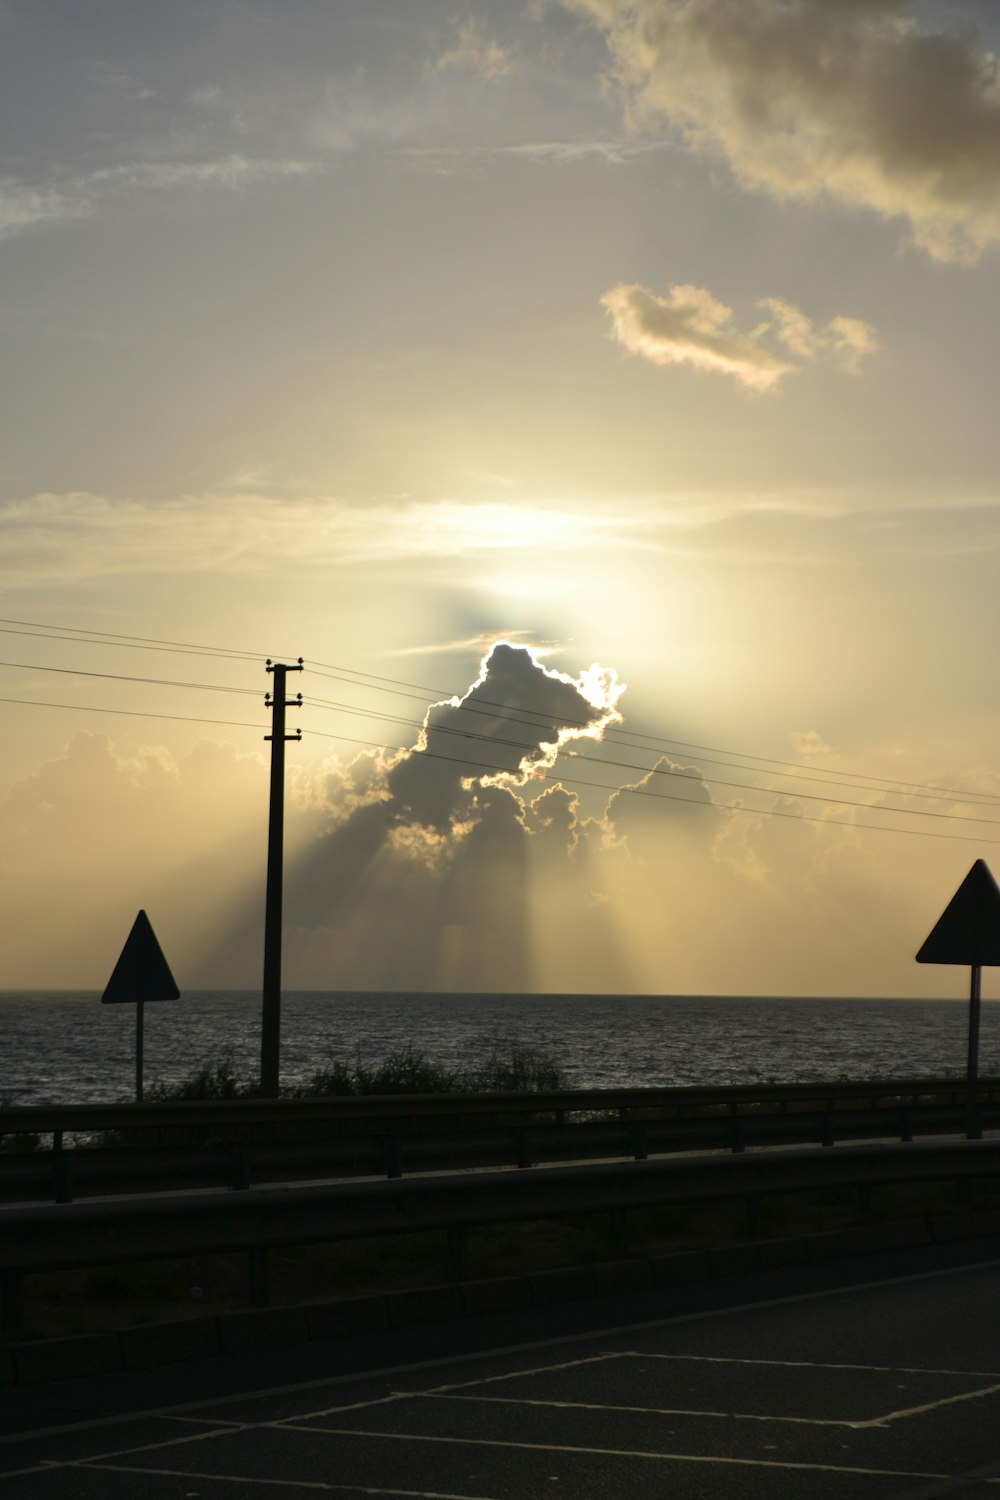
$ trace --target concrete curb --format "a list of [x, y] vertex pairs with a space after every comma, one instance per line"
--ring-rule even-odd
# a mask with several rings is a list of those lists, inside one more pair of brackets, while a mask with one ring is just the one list
[[831, 1261], [874, 1252], [1000, 1235], [1000, 1209], [883, 1222], [779, 1239], [744, 1242], [646, 1259], [626, 1259], [496, 1279], [398, 1291], [317, 1304], [271, 1308], [139, 1326], [119, 1331], [16, 1343], [0, 1347], [0, 1387], [34, 1385], [265, 1348], [323, 1341], [371, 1331], [472, 1317], [480, 1313], [515, 1310], [734, 1276], [796, 1264]]

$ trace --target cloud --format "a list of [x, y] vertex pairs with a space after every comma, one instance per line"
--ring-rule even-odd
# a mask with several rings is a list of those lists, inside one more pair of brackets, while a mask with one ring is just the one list
[[[517, 644], [521, 638], [529, 638], [532, 633], [526, 629], [518, 628], [499, 631], [482, 632], [476, 635], [430, 644], [398, 648], [394, 653], [397, 657], [476, 653], [481, 655], [489, 651], [500, 633], [507, 643]], [[540, 648], [533, 647], [533, 656], [538, 659], [548, 654], [552, 648]]]
[[693, 832], [706, 849], [717, 830], [716, 819], [705, 818], [705, 812], [717, 809], [702, 771], [694, 765], [682, 765], [664, 754], [644, 776], [617, 789], [609, 799], [601, 825], [604, 837], [611, 843], [624, 838], [637, 855], [650, 855], [655, 861], [658, 847], [662, 856], [662, 841], [666, 830]]
[[0, 181], [0, 240], [39, 226], [57, 224], [89, 217], [95, 210], [94, 200], [76, 188], [35, 187], [9, 177]]
[[302, 178], [321, 170], [319, 164], [299, 158], [254, 158], [236, 153], [209, 159], [136, 161], [103, 168], [77, 176], [61, 175], [48, 184], [33, 185], [15, 178], [0, 179], [0, 239], [44, 225], [64, 224], [92, 217], [121, 194], [169, 194], [217, 188], [226, 191], [237, 191], [258, 183]]
[[834, 753], [831, 746], [827, 744], [823, 736], [815, 728], [805, 731], [794, 731], [791, 737], [792, 747], [794, 754], [802, 756], [825, 756]]
[[862, 359], [878, 351], [879, 346], [873, 327], [860, 319], [838, 316], [832, 319], [822, 328], [817, 328], [806, 315], [793, 305], [779, 298], [769, 297], [760, 300], [758, 305], [772, 314], [770, 329], [765, 324], [760, 332], [771, 331], [775, 339], [786, 347], [790, 353], [804, 361], [829, 358], [851, 373], [857, 373]]
[[[626, 688], [613, 673], [595, 666], [576, 678], [544, 666], [529, 648], [499, 641], [485, 655], [478, 678], [464, 695], [430, 705], [416, 746], [397, 755], [387, 770], [385, 785], [395, 818], [463, 836], [480, 789], [494, 788], [518, 795], [553, 769], [560, 753], [577, 740], [599, 740], [608, 726], [621, 720], [616, 704]], [[516, 795], [513, 800], [523, 813], [523, 799]]]
[[0, 587], [22, 589], [37, 584], [134, 574], [170, 576], [178, 572], [241, 574], [290, 560], [336, 567], [422, 557], [437, 560], [529, 551], [559, 554], [635, 546], [662, 522], [662, 514], [649, 505], [631, 517], [602, 510], [590, 514], [568, 505], [464, 504], [457, 501], [400, 501], [359, 506], [331, 496], [299, 497], [233, 488], [235, 481], [219, 490], [155, 501], [143, 498], [114, 498], [88, 492], [44, 493], [0, 503]]
[[[563, 757], [584, 745], [597, 755], [606, 727], [615, 722], [621, 685], [612, 672], [552, 673], [525, 649], [497, 642], [466, 694], [428, 706], [422, 730], [408, 750], [290, 767], [286, 817], [285, 979], [289, 988], [691, 993], [901, 993], [912, 970], [914, 910], [938, 911], [942, 846], [872, 836], [850, 824], [844, 809], [802, 803], [774, 788], [760, 787], [761, 809], [739, 815], [714, 799], [699, 767], [664, 756], [626, 785], [610, 788], [604, 817], [584, 818]], [[78, 734], [63, 752], [0, 793], [0, 896], [6, 916], [5, 962], [9, 985], [97, 988], [104, 984], [139, 905], [147, 908], [183, 990], [187, 986], [246, 988], [259, 982], [266, 836], [267, 756], [208, 741], [178, 758], [157, 744], [111, 743], [104, 735]]]
[[600, 299], [612, 317], [613, 335], [626, 350], [658, 365], [683, 364], [732, 376], [740, 383], [755, 390], [768, 390], [795, 367], [752, 338], [741, 334], [732, 327], [732, 310], [704, 289], [689, 285], [673, 286], [667, 299], [659, 296], [636, 284], [618, 284]]
[[[819, 330], [802, 311], [780, 298], [764, 298], [757, 304], [770, 312], [770, 320], [759, 325], [748, 335], [738, 332], [733, 323], [733, 311], [704, 288], [691, 285], [672, 286], [666, 299], [637, 284], [618, 284], [600, 299], [611, 316], [613, 337], [629, 352], [661, 366], [683, 363], [699, 370], [729, 375], [751, 390], [768, 391], [806, 362], [826, 357], [855, 373], [862, 358], [878, 348], [873, 328], [859, 319], [838, 317]], [[768, 338], [780, 348], [769, 347]]]
[[471, 18], [458, 25], [456, 44], [436, 58], [436, 69], [457, 68], [471, 71], [484, 81], [493, 81], [508, 74], [512, 68], [511, 50], [485, 35], [475, 18]]
[[[527, 981], [528, 863], [556, 859], [565, 879], [577, 878], [567, 858], [576, 840], [576, 798], [547, 777], [565, 749], [584, 740], [596, 741], [621, 717], [616, 705], [624, 689], [614, 672], [594, 666], [575, 678], [543, 666], [528, 648], [495, 642], [467, 693], [429, 706], [415, 745], [398, 753], [365, 752], [365, 774], [329, 778], [328, 826], [307, 842], [286, 878], [287, 909], [304, 932], [322, 932], [351, 982], [397, 983], [394, 955], [372, 946], [375, 921], [391, 922], [393, 940], [409, 957], [410, 986], [462, 979], [475, 988], [525, 987]], [[344, 786], [362, 791], [345, 817], [341, 804]]]
[[972, 263], [1000, 241], [1000, 87], [997, 56], [962, 19], [934, 30], [914, 0], [561, 0], [605, 31], [612, 58], [611, 75], [636, 126], [665, 119], [693, 150], [724, 159], [741, 186], [782, 200], [833, 201], [905, 224], [914, 243], [935, 261]]

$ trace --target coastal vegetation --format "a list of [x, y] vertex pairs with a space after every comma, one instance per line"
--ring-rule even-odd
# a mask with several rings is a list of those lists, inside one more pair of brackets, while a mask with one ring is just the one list
[[[522, 1093], [555, 1091], [568, 1087], [565, 1072], [555, 1059], [517, 1038], [493, 1039], [486, 1054], [474, 1064], [462, 1066], [438, 1060], [411, 1044], [391, 1050], [373, 1062], [366, 1059], [359, 1048], [349, 1058], [332, 1054], [304, 1083], [288, 1085], [281, 1090], [282, 1097], [297, 1098], [345, 1097], [355, 1095], [419, 1095], [469, 1093]], [[257, 1079], [238, 1071], [230, 1054], [202, 1066], [191, 1077], [175, 1082], [154, 1082], [145, 1093], [150, 1101], [160, 1102], [254, 1098], [260, 1094]]]

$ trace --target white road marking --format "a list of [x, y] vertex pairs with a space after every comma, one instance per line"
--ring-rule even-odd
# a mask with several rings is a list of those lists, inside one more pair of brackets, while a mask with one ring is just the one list
[[12, 1471], [0, 1471], [0, 1480], [16, 1474], [39, 1472], [47, 1468], [56, 1468], [70, 1466], [77, 1462], [87, 1462], [113, 1458], [201, 1442], [219, 1436], [231, 1435], [247, 1429], [247, 1424], [227, 1423], [220, 1426], [213, 1426], [204, 1431], [189, 1432], [175, 1437], [168, 1437], [149, 1443], [111, 1450], [105, 1453], [90, 1455], [85, 1459], [54, 1460], [40, 1460], [29, 1468]]
[[408, 1433], [313, 1427], [291, 1428], [286, 1423], [283, 1429], [318, 1435], [332, 1435], [348, 1437], [467, 1446], [491, 1449], [523, 1450], [551, 1454], [560, 1453], [593, 1457], [619, 1457], [654, 1461], [833, 1473], [933, 1480], [952, 1479], [953, 1475], [932, 1471], [912, 1471], [839, 1465], [802, 1461], [785, 1461], [698, 1454], [605, 1448], [564, 1444], [546, 1444]]
[[[495, 1375], [479, 1377], [473, 1380], [434, 1387], [427, 1394], [441, 1394], [457, 1390], [535, 1375], [542, 1375], [623, 1357], [613, 1350], [575, 1360], [528, 1369], [521, 1368]], [[284, 1421], [299, 1422], [344, 1411], [385, 1404], [414, 1395], [426, 1394], [421, 1391], [394, 1391], [388, 1395], [338, 1407], [334, 1406], [311, 1412], [302, 1413], [286, 1419], [278, 1419], [274, 1425], [280, 1425]]]
[[90, 1468], [103, 1472], [132, 1473], [138, 1475], [154, 1475], [192, 1481], [235, 1483], [315, 1491], [400, 1497], [404, 1500], [494, 1500], [496, 1498], [444, 1492], [341, 1484], [325, 1481], [292, 1480], [234, 1475], [133, 1467], [122, 1465], [80, 1463], [63, 1467]]
[[674, 1416], [716, 1418], [850, 1429], [867, 1428], [878, 1423], [829, 1419], [814, 1419], [792, 1416], [777, 1416], [729, 1411], [648, 1407], [609, 1403], [602, 1404], [568, 1401], [482, 1396], [431, 1392], [410, 1392], [412, 1397], [422, 1399], [537, 1407], [602, 1412], [617, 1412], [669, 1417]]
[[[999, 1268], [1000, 1259], [984, 1261], [856, 1283], [843, 1283], [823, 1289], [723, 1306], [692, 1313], [676, 1313], [666, 1317], [548, 1338], [467, 1353], [363, 1370], [264, 1387], [220, 1397], [215, 1396], [192, 1402], [177, 1402], [140, 1410], [0, 1435], [0, 1446], [37, 1438], [81, 1432], [163, 1416], [189, 1412], [351, 1383], [359, 1383], [500, 1358], [540, 1350], [673, 1326], [712, 1320], [739, 1314], [860, 1293]], [[958, 1375], [978, 1372], [954, 1371]]]
[[216, 1419], [178, 1414], [165, 1414], [163, 1420], [200, 1426], [210, 1426], [221, 1431], [226, 1429], [239, 1430], [247, 1424], [236, 1421], [227, 1421], [223, 1419]]
[[773, 1367], [855, 1371], [879, 1373], [953, 1376], [1000, 1380], [1000, 1372], [967, 1370], [942, 1369], [931, 1367], [887, 1366], [825, 1362], [773, 1360], [741, 1357], [728, 1357], [652, 1352], [633, 1350], [621, 1352], [628, 1357], [669, 1361], [690, 1361], [706, 1363], [755, 1365]]
[[1000, 1463], [993, 1462], [973, 1470], [967, 1471], [948, 1480], [930, 1483], [908, 1491], [905, 1495], [894, 1497], [894, 1500], [937, 1500], [962, 1490], [967, 1491], [971, 1484], [997, 1484], [1000, 1471]]
[[862, 1426], [885, 1426], [896, 1420], [937, 1410], [942, 1407], [996, 1394], [1000, 1389], [1000, 1384], [943, 1398], [939, 1400], [888, 1413], [874, 1421], [858, 1424]]
[[259, 1425], [280, 1426], [284, 1420], [302, 1421], [348, 1411], [359, 1410], [394, 1403], [410, 1393], [402, 1392], [392, 1392], [380, 1397], [373, 1397], [362, 1401], [352, 1402], [294, 1415], [287, 1419], [278, 1418], [273, 1420], [263, 1419]]

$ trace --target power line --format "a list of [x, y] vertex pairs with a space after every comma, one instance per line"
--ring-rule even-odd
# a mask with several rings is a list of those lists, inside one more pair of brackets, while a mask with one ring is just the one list
[[[642, 796], [685, 803], [688, 807], [763, 817], [776, 817], [819, 824], [825, 827], [836, 826], [875, 832], [981, 844], [1000, 844], [1000, 839], [967, 835], [938, 833], [931, 830], [897, 828], [861, 823], [845, 819], [829, 819], [777, 809], [748, 808], [740, 804], [716, 803], [712, 800], [700, 801], [670, 793], [657, 792], [631, 785], [620, 786], [547, 772], [532, 779], [587, 786], [616, 794]], [[505, 775], [512, 775], [508, 768], [446, 755], [423, 749], [412, 754], [472, 767], [474, 771], [499, 772]], [[390, 752], [411, 751], [412, 747], [387, 745], [313, 729], [316, 736]], [[974, 820], [954, 819], [958, 821], [980, 821]]]
[[78, 712], [93, 712], [136, 717], [160, 719], [183, 722], [236, 727], [244, 727], [259, 730], [266, 726], [259, 723], [251, 723], [247, 721], [234, 721], [143, 711], [88, 705], [56, 703], [45, 700], [34, 700], [4, 697], [0, 697], [0, 703], [55, 708]]
[[[22, 706], [38, 706], [85, 712], [91, 712], [229, 727], [263, 728], [259, 723], [213, 719], [192, 716], [109, 708], [96, 705], [73, 705], [40, 700], [0, 697], [0, 702]], [[648, 768], [606, 758], [580, 756], [587, 764], [638, 772], [645, 777], [653, 774], [668, 775], [706, 785], [718, 785], [776, 796], [786, 795], [776, 789], [712, 778], [692, 777], [681, 771], [670, 771], [658, 766]], [[957, 815], [885, 806], [880, 807], [852, 800], [822, 797], [816, 794], [800, 793], [796, 795], [825, 803], [906, 817], [921, 816], [966, 823], [997, 824], [1000, 820], [962, 817]], [[486, 771], [513, 776], [517, 774], [508, 767], [447, 756], [428, 750], [414, 751], [412, 746], [392, 747], [366, 740], [315, 730], [309, 732], [323, 738], [379, 749], [396, 751], [405, 750], [437, 759], [450, 760]], [[586, 786], [611, 793], [654, 796], [693, 804], [693, 799], [666, 793], [657, 793], [634, 786], [596, 782], [555, 772], [545, 774], [540, 779]], [[867, 828], [878, 831], [921, 833], [926, 830], [883, 829], [880, 825], [869, 825], [831, 819], [813, 818], [774, 809], [755, 809], [708, 801], [704, 806], [765, 816], [779, 816], [828, 825], [840, 821], [845, 826]], [[444, 731], [488, 744], [501, 744], [510, 748], [530, 750], [538, 747], [439, 726]], [[420, 728], [411, 721], [396, 720], [387, 715], [358, 711], [365, 717], [382, 718]], [[942, 837], [960, 837], [956, 835], [936, 835]], [[1000, 842], [984, 838], [983, 842]]]
[[[905, 816], [1000, 825], [1000, 818], [965, 817], [957, 814], [929, 810], [883, 806], [821, 794], [812, 794], [797, 790], [792, 794], [773, 788], [708, 776], [691, 777], [686, 770], [659, 766], [647, 767], [599, 755], [583, 755], [578, 752], [577, 757], [588, 764], [606, 766], [610, 769], [637, 772], [646, 777], [653, 775], [666, 775], [689, 780], [697, 780], [703, 784], [742, 790], [751, 790], [769, 795], [793, 795], [801, 799], [818, 801], [827, 805], [847, 806]], [[538, 750], [538, 745], [519, 742], [444, 725], [424, 725], [378, 712], [353, 708], [310, 698], [306, 704], [357, 714], [362, 717], [386, 720], [428, 732], [448, 734], [489, 744], [530, 752]]]
[[[717, 755], [739, 757], [712, 763], [739, 767], [740, 760], [758, 761], [765, 765], [800, 769], [780, 773], [796, 779], [824, 781], [830, 785], [876, 782], [880, 785], [910, 791], [929, 800], [948, 796], [967, 802], [1000, 803], [1000, 795], [959, 789], [850, 772], [841, 768], [801, 767], [801, 763], [759, 756], [750, 752], [729, 750], [616, 727], [604, 732], [601, 743], [626, 743], [641, 739], [673, 749], [704, 751]], [[403, 684], [401, 680], [358, 673], [348, 668], [319, 669], [329, 664], [310, 663], [313, 675], [360, 687], [426, 702], [426, 694], [437, 694], [436, 703], [462, 696], [421, 684]], [[508, 705], [481, 698], [473, 702], [448, 703], [457, 712], [484, 713], [491, 718], [502, 718], [536, 728], [535, 721], [515, 718]], [[594, 721], [564, 717], [562, 721], [567, 727], [589, 727]], [[363, 676], [372, 678], [374, 682], [396, 685], [383, 688], [355, 680]], [[532, 714], [544, 719], [543, 711], [519, 706], [516, 712]], [[404, 686], [421, 689], [419, 693], [400, 691]], [[352, 678], [332, 674], [341, 672], [353, 672]], [[499, 709], [497, 714], [489, 713], [490, 708]]]
[[[802, 767], [800, 763], [677, 740], [651, 734], [617, 728], [606, 730], [602, 737], [601, 744], [648, 741], [647, 748], [656, 753], [655, 746], [737, 758], [714, 760], [707, 763], [749, 770], [756, 768], [743, 765], [741, 761], [755, 761], [761, 765], [782, 768], [775, 773], [782, 778], [817, 782], [828, 786], [877, 791], [882, 787], [899, 789], [922, 800], [955, 799], [969, 806], [978, 805], [995, 806], [1000, 798], [993, 794], [850, 772], [839, 768]], [[47, 633], [36, 638], [73, 641], [86, 644], [127, 646], [131, 649], [145, 649], [210, 656], [233, 660], [259, 660], [263, 653], [130, 635], [0, 617], [0, 633], [12, 626], [7, 633], [26, 634], [33, 630]], [[426, 701], [426, 694], [436, 695], [438, 701], [461, 699], [462, 695], [437, 688], [317, 661], [309, 666], [315, 675], [377, 691]], [[541, 727], [534, 720], [546, 718], [542, 711], [519, 706], [516, 713], [535, 715], [534, 719], [518, 718], [508, 704], [480, 698], [472, 702], [453, 702], [449, 705], [457, 712], [472, 713], [533, 728]], [[102, 673], [36, 666], [35, 670], [59, 671], [105, 678], [246, 694], [256, 693], [254, 689], [182, 683], [161, 679], [130, 677], [125, 674]], [[592, 720], [564, 718], [564, 727], [590, 727]], [[830, 802], [847, 801], [799, 792], [799, 796]], [[391, 715], [373, 713], [369, 715], [401, 723], [411, 722]], [[716, 784], [749, 789], [765, 790], [717, 779]], [[347, 705], [340, 705], [340, 711], [362, 713], [366, 711]], [[902, 813], [919, 814], [918, 809], [896, 810]], [[316, 704], [326, 707], [335, 706], [316, 698]], [[932, 814], [939, 817], [954, 816], [947, 814]], [[19, 663], [7, 663], [12, 666], [27, 666]], [[497, 742], [494, 736], [481, 737]], [[604, 757], [587, 757], [596, 760]]]
[[[183, 654], [209, 655], [235, 660], [263, 660], [268, 653], [251, 651], [241, 648], [224, 648], [195, 643], [178, 642], [89, 629], [85, 630], [69, 626], [60, 626], [0, 617], [0, 633], [27, 634], [29, 630], [9, 628], [22, 627], [46, 633], [43, 638], [111, 645], [133, 649], [163, 650]], [[271, 653], [278, 657], [284, 653]]]
[[0, 668], [4, 667], [60, 674], [155, 685], [161, 685], [241, 695], [260, 696], [258, 690], [224, 685], [143, 677], [124, 674], [101, 672], [50, 666], [32, 663], [0, 661]]
[[[481, 739], [489, 743], [502, 744], [527, 750], [535, 748], [535, 746], [490, 735], [479, 734], [474, 731], [437, 723], [428, 724], [405, 719], [400, 716], [309, 696], [306, 703], [324, 708], [397, 723], [416, 728], [454, 734], [472, 739]], [[844, 782], [791, 771], [778, 773], [784, 779], [793, 779], [856, 790], [868, 790], [881, 792], [882, 788], [860, 780]], [[656, 771], [662, 774], [682, 774], [681, 772], [667, 771], [661, 767], [646, 767], [612, 760], [606, 756], [589, 755], [584, 757], [591, 761], [643, 772], [647, 774]], [[953, 797], [970, 806], [977, 805], [996, 806], [997, 800], [986, 794], [975, 794], [968, 796], [955, 791]], [[501, 715], [487, 714], [489, 718], [502, 722], [522, 725], [532, 728], [541, 727], [512, 715]], [[739, 761], [724, 760], [702, 757], [701, 763], [733, 767], [750, 771], [756, 768], [742, 765]], [[924, 792], [914, 791], [908, 794], [923, 800], [942, 800], [947, 789], [934, 792]], [[602, 745], [624, 743], [620, 735], [605, 732], [597, 743]], [[797, 795], [814, 800], [834, 802], [839, 799], [796, 791], [787, 795]], [[715, 784], [745, 787], [743, 783], [728, 782], [720, 778], [704, 777]], [[454, 705], [454, 711], [461, 709], [473, 712], [473, 705]], [[899, 787], [907, 784], [886, 782], [886, 785]], [[928, 816], [952, 816], [947, 814], [933, 813]], [[865, 806], [870, 804], [852, 803], [851, 805]], [[760, 789], [775, 791], [774, 787]], [[895, 809], [901, 812], [909, 811], [905, 809]], [[404, 694], [408, 697], [417, 695]], [[575, 721], [582, 724], [586, 721]], [[666, 753], [655, 751], [650, 753]], [[980, 821], [996, 821], [987, 819]]]

